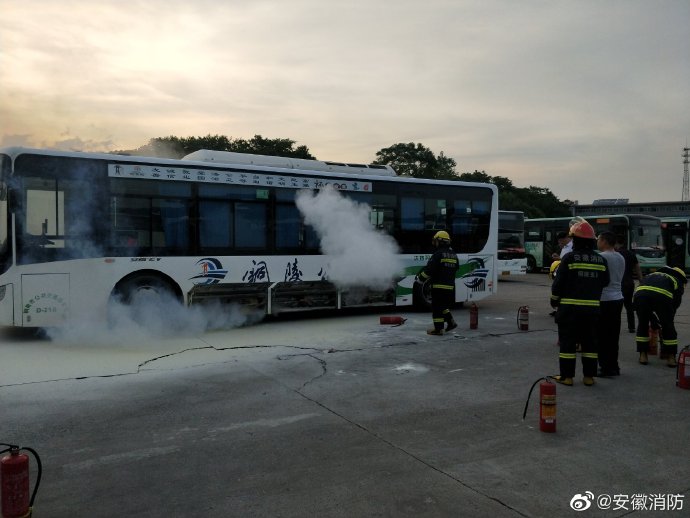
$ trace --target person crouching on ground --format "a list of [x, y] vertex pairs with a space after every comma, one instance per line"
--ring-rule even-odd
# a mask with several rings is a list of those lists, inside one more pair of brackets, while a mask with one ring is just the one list
[[596, 239], [592, 226], [586, 221], [574, 223], [569, 232], [573, 238], [573, 250], [564, 256], [558, 269], [552, 285], [551, 306], [557, 308], [556, 319], [560, 344], [559, 359], [560, 374], [552, 378], [559, 383], [572, 386], [576, 368], [576, 345], [581, 343], [583, 376], [584, 385], [590, 386], [594, 384], [594, 377], [597, 373], [598, 356], [596, 350], [596, 329], [600, 313], [600, 301], [603, 288], [610, 282], [606, 259], [594, 250]]
[[447, 325], [445, 330], [449, 331], [458, 327], [449, 310], [455, 302], [455, 279], [459, 264], [457, 256], [451, 247], [451, 240], [449, 234], [445, 231], [437, 231], [432, 240], [432, 244], [436, 249], [427, 264], [414, 280], [421, 282], [431, 281], [431, 297], [433, 328], [427, 330], [428, 335], [443, 335], [445, 323]]
[[639, 363], [644, 365], [648, 364], [649, 336], [649, 328], [655, 314], [661, 327], [661, 355], [667, 355], [667, 363], [669, 367], [676, 367], [676, 356], [678, 345], [678, 340], [674, 322], [675, 314], [681, 303], [687, 278], [684, 271], [677, 267], [664, 266], [659, 270], [648, 275], [643, 279], [635, 291], [633, 301], [638, 320], [636, 336], [637, 351], [639, 352]]

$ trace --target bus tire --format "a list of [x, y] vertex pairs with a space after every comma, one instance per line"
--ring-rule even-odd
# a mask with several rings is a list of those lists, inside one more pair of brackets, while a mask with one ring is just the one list
[[531, 256], [527, 256], [527, 273], [537, 273], [537, 271], [536, 260]]
[[164, 312], [166, 307], [171, 301], [183, 305], [183, 298], [181, 290], [172, 279], [158, 272], [137, 272], [124, 278], [116, 285], [111, 294], [108, 313], [108, 318], [111, 323], [117, 321], [116, 315], [122, 314], [123, 309], [128, 318], [140, 324], [144, 324], [139, 317], [139, 312], [133, 306], [140, 303], [158, 307]]
[[419, 311], [431, 311], [431, 284], [429, 279], [425, 282], [415, 282], [413, 286], [413, 307]]

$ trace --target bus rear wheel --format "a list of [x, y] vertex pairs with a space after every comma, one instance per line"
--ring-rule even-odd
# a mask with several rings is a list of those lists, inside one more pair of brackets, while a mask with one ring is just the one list
[[413, 286], [413, 307], [419, 311], [427, 311], [431, 310], [431, 283], [429, 279], [424, 282], [415, 282]]
[[536, 260], [531, 256], [527, 256], [527, 273], [536, 273], [537, 271]]

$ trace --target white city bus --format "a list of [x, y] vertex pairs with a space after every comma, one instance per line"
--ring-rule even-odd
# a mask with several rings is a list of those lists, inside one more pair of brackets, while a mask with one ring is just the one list
[[524, 239], [524, 213], [521, 211], [515, 211], [499, 210], [499, 222], [496, 271], [497, 270], [499, 276], [524, 275], [527, 273], [527, 257], [525, 252]]
[[[450, 231], [461, 265], [456, 284], [456, 301], [479, 300], [497, 291], [495, 265], [498, 224], [497, 189], [490, 184], [399, 178], [389, 166], [345, 164], [200, 150], [180, 160], [18, 148], [0, 149], [0, 326], [50, 327], [94, 313], [105, 316], [113, 298], [127, 303], [137, 292], [166, 293], [187, 306], [212, 300], [248, 306], [266, 314], [317, 308], [337, 309], [359, 305], [422, 306], [429, 301], [413, 278], [431, 256], [431, 237], [439, 229]], [[306, 225], [294, 201], [300, 189], [318, 190], [329, 184], [341, 194], [368, 205], [373, 226], [392, 235], [399, 245], [403, 267], [392, 288], [352, 298], [328, 281], [329, 258], [321, 253], [315, 230]]]

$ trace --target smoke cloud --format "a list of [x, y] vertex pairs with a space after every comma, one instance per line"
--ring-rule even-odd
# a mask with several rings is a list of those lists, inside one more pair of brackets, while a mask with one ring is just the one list
[[399, 247], [392, 237], [373, 228], [369, 219], [371, 209], [369, 205], [356, 202], [342, 196], [330, 186], [314, 194], [310, 191], [300, 191], [296, 197], [296, 204], [307, 224], [314, 228], [320, 239], [322, 252], [329, 257], [328, 279], [339, 287], [364, 286], [374, 289], [384, 289], [390, 287], [393, 279], [402, 269], [402, 264], [398, 255]]
[[209, 331], [230, 329], [253, 324], [263, 319], [264, 312], [254, 311], [235, 305], [223, 305], [215, 303], [186, 307], [174, 297], [156, 293], [148, 293], [144, 291], [134, 295], [133, 300], [128, 304], [112, 301], [109, 306], [107, 320], [101, 315], [80, 315], [79, 319], [70, 319], [61, 327], [48, 329], [47, 334], [50, 339], [65, 344], [120, 345], [126, 347], [138, 347], [143, 341], [150, 345], [153, 340], [197, 336]]

